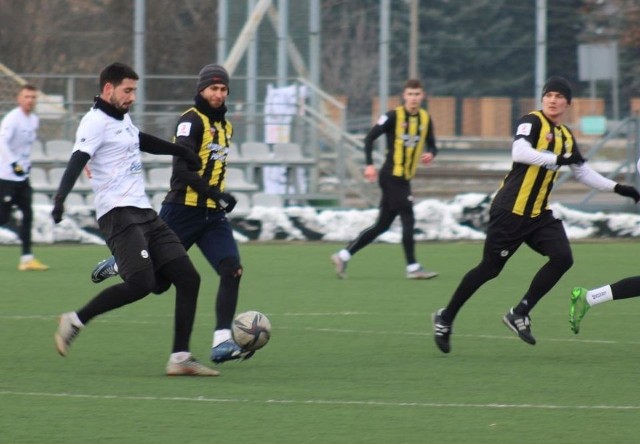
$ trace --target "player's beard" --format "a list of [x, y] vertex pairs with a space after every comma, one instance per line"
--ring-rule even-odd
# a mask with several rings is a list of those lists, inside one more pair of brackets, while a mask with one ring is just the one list
[[118, 102], [115, 96], [116, 95], [112, 95], [110, 99], [110, 104], [116, 108], [119, 112], [123, 113], [127, 113], [133, 103], [133, 101], [121, 103]]

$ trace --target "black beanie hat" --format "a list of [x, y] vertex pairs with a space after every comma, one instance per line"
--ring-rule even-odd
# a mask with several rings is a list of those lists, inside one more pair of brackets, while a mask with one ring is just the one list
[[204, 89], [210, 85], [215, 84], [224, 84], [228, 89], [229, 85], [229, 75], [227, 71], [223, 66], [216, 64], [210, 64], [205, 66], [200, 70], [199, 75], [197, 86], [197, 92], [200, 93]]
[[546, 82], [543, 87], [542, 96], [546, 95], [549, 92], [557, 92], [563, 95], [566, 99], [568, 104], [570, 104], [572, 99], [572, 91], [570, 83], [563, 77], [559, 76], [550, 76]]

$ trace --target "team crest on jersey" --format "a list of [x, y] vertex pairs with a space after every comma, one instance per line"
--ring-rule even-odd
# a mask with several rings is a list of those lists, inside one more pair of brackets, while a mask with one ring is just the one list
[[216, 133], [216, 129], [213, 127], [212, 126], [209, 130], [210, 133], [212, 138], [215, 138]]
[[521, 135], [526, 136], [530, 135], [532, 127], [532, 123], [523, 123], [518, 126], [518, 127], [516, 131], [516, 135]]
[[191, 127], [191, 123], [189, 122], [183, 122], [178, 125], [176, 132], [176, 137], [183, 136], [189, 136]]
[[553, 133], [549, 132], [548, 134], [547, 132], [546, 138], [547, 142], [551, 142], [552, 141], [554, 137]]

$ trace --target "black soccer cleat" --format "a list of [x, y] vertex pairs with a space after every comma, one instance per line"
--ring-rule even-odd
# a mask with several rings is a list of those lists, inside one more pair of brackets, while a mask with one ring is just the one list
[[92, 272], [91, 277], [92, 282], [99, 283], [103, 281], [108, 278], [118, 275], [117, 267], [115, 257], [111, 256], [110, 258], [100, 261], [96, 266]]
[[536, 340], [531, 332], [531, 320], [528, 315], [522, 316], [514, 313], [512, 308], [503, 318], [503, 322], [513, 331], [525, 342], [531, 345], [536, 345]]
[[447, 323], [442, 319], [441, 314], [444, 309], [442, 308], [432, 314], [432, 320], [434, 335], [434, 339], [437, 346], [440, 351], [446, 354], [450, 352], [450, 336], [452, 332], [452, 325]]

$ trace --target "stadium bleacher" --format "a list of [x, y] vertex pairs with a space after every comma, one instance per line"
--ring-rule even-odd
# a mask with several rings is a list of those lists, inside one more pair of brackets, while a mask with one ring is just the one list
[[[285, 168], [287, 183], [291, 177], [293, 181], [297, 177], [291, 173], [297, 167], [313, 168], [315, 164], [313, 160], [304, 156], [300, 145], [293, 143], [284, 143], [271, 145], [261, 142], [245, 142], [239, 145], [232, 143], [225, 178], [226, 189], [235, 195], [239, 202], [233, 214], [237, 216], [249, 214], [250, 208], [255, 205], [272, 206], [287, 206], [287, 195], [273, 195], [271, 199], [264, 191], [262, 169], [269, 166], [281, 166]], [[48, 141], [37, 141], [32, 150], [32, 168], [30, 177], [34, 190], [38, 195], [38, 203], [50, 203], [60, 181], [73, 148], [73, 141], [61, 139], [53, 139]], [[158, 209], [169, 187], [172, 156], [156, 156], [142, 153], [143, 165], [147, 182], [147, 190], [152, 201], [154, 208]], [[90, 181], [86, 174], [81, 174], [67, 203], [75, 205], [93, 205]], [[296, 186], [295, 200], [300, 203], [301, 197], [298, 186]]]

